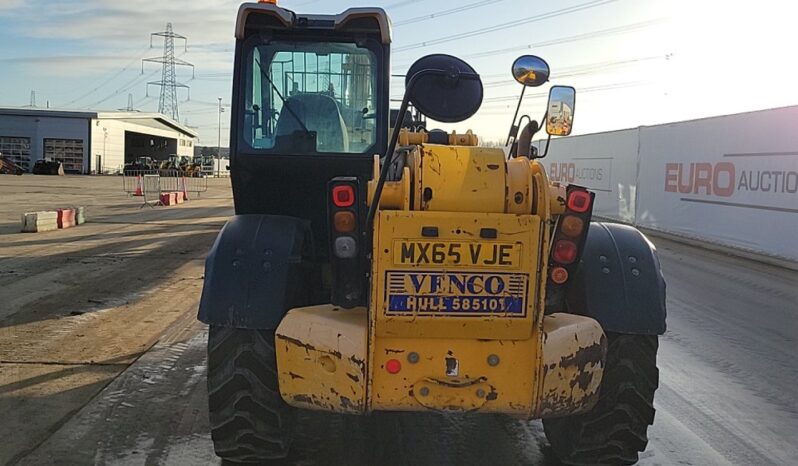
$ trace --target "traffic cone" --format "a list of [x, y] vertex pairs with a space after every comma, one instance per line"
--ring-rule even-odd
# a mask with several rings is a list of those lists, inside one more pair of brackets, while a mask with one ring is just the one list
[[138, 175], [136, 181], [136, 189], [134, 195], [135, 196], [143, 196], [143, 184], [141, 175]]

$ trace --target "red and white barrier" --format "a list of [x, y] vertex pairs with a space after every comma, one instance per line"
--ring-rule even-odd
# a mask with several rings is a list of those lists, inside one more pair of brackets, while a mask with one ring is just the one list
[[160, 204], [166, 206], [171, 206], [181, 204], [188, 199], [184, 192], [177, 191], [179, 192], [169, 192], [161, 193], [160, 198]]
[[76, 225], [75, 216], [75, 209], [57, 209], [57, 224], [59, 229], [73, 227]]
[[42, 232], [73, 227], [86, 222], [85, 206], [70, 208], [62, 208], [51, 211], [25, 212], [21, 217], [21, 232]]

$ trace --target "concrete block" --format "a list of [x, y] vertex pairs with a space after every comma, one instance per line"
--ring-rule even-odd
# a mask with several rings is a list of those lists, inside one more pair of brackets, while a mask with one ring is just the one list
[[86, 223], [86, 210], [85, 206], [77, 206], [79, 207], [75, 207], [75, 220], [77, 225], [80, 225]]
[[39, 212], [29, 212], [22, 214], [21, 218], [22, 224], [21, 232], [38, 232], [49, 231], [58, 229], [58, 214], [54, 211], [41, 211]]

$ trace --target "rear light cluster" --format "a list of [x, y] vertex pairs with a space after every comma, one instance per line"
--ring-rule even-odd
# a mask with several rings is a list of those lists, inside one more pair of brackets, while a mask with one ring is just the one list
[[575, 270], [585, 241], [591, 218], [594, 195], [585, 188], [574, 185], [569, 185], [566, 191], [566, 211], [561, 215], [555, 228], [551, 251], [549, 267], [549, 286], [562, 286], [567, 282]]
[[329, 184], [329, 197], [328, 208], [330, 223], [332, 284], [332, 293], [331, 300], [332, 304], [347, 308], [358, 306], [363, 304], [365, 284], [365, 274], [364, 263], [361, 252], [362, 242], [360, 219], [360, 206], [358, 200], [359, 186], [357, 178], [347, 177], [336, 177]]

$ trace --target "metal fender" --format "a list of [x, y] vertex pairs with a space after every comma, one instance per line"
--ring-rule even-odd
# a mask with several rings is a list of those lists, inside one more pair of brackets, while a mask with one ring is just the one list
[[312, 245], [309, 222], [293, 217], [266, 215], [237, 215], [227, 222], [220, 232], [206, 260], [203, 290], [197, 318], [206, 324], [240, 328], [261, 329], [274, 329], [288, 310], [295, 305], [302, 304], [312, 296], [312, 283], [308, 279], [308, 268], [303, 261]]
[[652, 335], [662, 335], [666, 328], [666, 317], [665, 284], [655, 247], [642, 232], [633, 227], [614, 223], [591, 222], [580, 263], [566, 299], [569, 312], [591, 317], [600, 323], [605, 332]]

